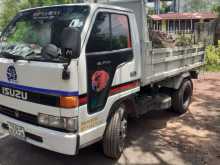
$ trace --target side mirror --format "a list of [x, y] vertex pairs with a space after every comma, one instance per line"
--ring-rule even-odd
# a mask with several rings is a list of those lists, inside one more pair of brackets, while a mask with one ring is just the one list
[[81, 44], [81, 32], [77, 29], [69, 27], [63, 29], [61, 36], [61, 44], [62, 54], [66, 57], [70, 59], [77, 58], [80, 56]]

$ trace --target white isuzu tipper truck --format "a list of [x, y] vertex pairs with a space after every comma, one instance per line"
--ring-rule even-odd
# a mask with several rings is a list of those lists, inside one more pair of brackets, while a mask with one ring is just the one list
[[197, 78], [197, 71], [204, 63], [204, 47], [198, 45], [182, 48], [173, 48], [153, 49], [149, 36], [144, 0], [110, 0], [106, 3], [82, 3], [34, 8], [20, 11], [6, 28], [1, 35], [0, 54], [0, 127], [11, 135], [34, 145], [66, 155], [76, 155], [80, 149], [97, 142], [102, 142], [103, 150], [105, 155], [115, 159], [119, 158], [123, 151], [126, 138], [127, 124], [127, 116], [133, 116], [137, 117], [152, 110], [165, 109], [170, 109], [180, 114], [186, 112], [191, 101], [193, 86], [191, 79]]

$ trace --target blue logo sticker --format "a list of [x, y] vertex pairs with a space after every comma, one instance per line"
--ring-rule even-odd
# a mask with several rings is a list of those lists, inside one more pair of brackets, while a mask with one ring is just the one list
[[17, 75], [16, 70], [14, 66], [9, 66], [7, 70], [7, 77], [9, 82], [16, 82], [17, 80]]

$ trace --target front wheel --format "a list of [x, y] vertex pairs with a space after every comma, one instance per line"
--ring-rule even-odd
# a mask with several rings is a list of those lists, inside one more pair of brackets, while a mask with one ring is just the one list
[[189, 107], [190, 104], [192, 99], [193, 89], [193, 85], [191, 80], [184, 80], [179, 90], [175, 91], [172, 97], [172, 109], [173, 111], [178, 113], [181, 114], [185, 113]]
[[121, 105], [116, 109], [114, 114], [111, 117], [107, 125], [103, 140], [103, 148], [104, 154], [108, 157], [115, 159], [116, 159], [120, 158], [125, 146], [125, 141], [127, 134], [127, 120], [125, 112], [125, 106]]

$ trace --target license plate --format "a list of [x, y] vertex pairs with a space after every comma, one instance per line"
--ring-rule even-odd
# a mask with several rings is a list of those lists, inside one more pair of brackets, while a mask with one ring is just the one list
[[9, 122], [8, 121], [9, 130], [9, 134], [19, 139], [24, 140], [26, 139], [25, 134], [25, 132], [24, 128], [13, 123]]

